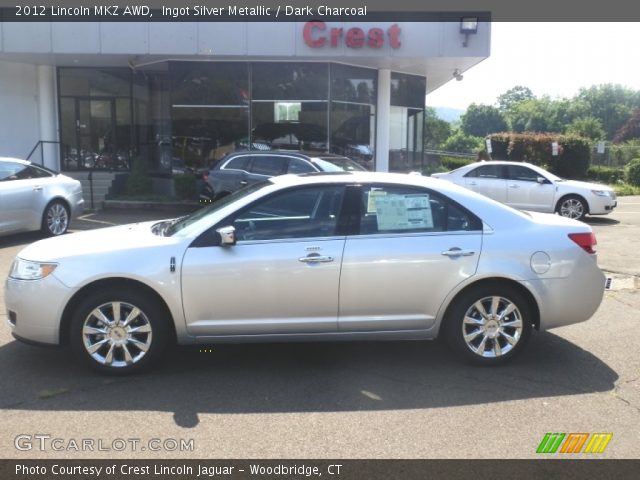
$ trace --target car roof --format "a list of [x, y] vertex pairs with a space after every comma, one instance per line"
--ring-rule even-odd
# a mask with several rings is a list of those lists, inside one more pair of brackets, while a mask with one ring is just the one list
[[25, 165], [29, 165], [32, 163], [31, 162], [26, 160], [10, 157], [0, 157], [0, 162], [7, 162], [20, 163]]
[[318, 151], [298, 150], [275, 149], [273, 150], [238, 150], [228, 153], [226, 157], [227, 159], [234, 155], [259, 154], [266, 155], [273, 154], [293, 156], [301, 158], [312, 158], [316, 157], [329, 158], [349, 158], [342, 155], [331, 153]]
[[484, 165], [523, 165], [531, 167], [536, 167], [536, 165], [527, 162], [519, 161], [492, 160], [482, 160], [484, 161], [475, 162], [467, 165], [464, 167], [468, 167]]

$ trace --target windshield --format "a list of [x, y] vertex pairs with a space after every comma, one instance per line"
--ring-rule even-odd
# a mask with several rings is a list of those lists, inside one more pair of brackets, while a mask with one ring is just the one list
[[321, 170], [326, 172], [349, 171], [366, 171], [366, 169], [351, 159], [344, 157], [327, 157], [323, 158], [313, 158], [312, 160]]
[[272, 183], [267, 180], [262, 182], [243, 188], [216, 200], [212, 204], [193, 213], [193, 214], [170, 221], [176, 223], [171, 223], [164, 231], [164, 236], [171, 236], [188, 226], [242, 198]]

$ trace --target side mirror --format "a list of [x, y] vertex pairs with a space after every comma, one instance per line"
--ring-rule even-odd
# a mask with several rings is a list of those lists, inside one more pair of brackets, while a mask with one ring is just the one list
[[232, 226], [226, 226], [215, 230], [220, 237], [220, 246], [227, 247], [236, 245], [235, 228]]
[[543, 184], [548, 183], [546, 179], [544, 177], [540, 176], [537, 177], [537, 181], [539, 184]]

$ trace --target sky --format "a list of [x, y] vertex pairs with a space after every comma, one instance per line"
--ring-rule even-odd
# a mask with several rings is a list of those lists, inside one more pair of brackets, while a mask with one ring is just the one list
[[640, 23], [506, 23], [496, 22], [491, 25], [491, 52], [488, 58], [465, 72], [463, 81], [451, 81], [426, 96], [427, 106], [465, 109], [472, 103], [495, 104], [498, 95], [517, 85], [528, 86], [536, 96], [548, 95], [552, 97], [573, 97], [580, 88], [605, 83], [616, 83], [640, 90]]

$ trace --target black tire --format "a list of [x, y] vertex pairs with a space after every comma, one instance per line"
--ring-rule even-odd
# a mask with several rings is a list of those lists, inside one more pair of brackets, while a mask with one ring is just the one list
[[67, 232], [70, 221], [70, 215], [69, 208], [62, 200], [54, 200], [48, 204], [43, 213], [41, 224], [41, 230], [44, 235], [49, 236], [57, 236], [62, 235]]
[[577, 195], [568, 195], [561, 198], [557, 203], [555, 211], [561, 216], [577, 220], [583, 220], [588, 212], [588, 205], [584, 198]]
[[[156, 364], [165, 350], [169, 339], [169, 321], [168, 314], [155, 298], [142, 291], [110, 287], [90, 294], [73, 312], [69, 330], [69, 341], [72, 351], [83, 364], [103, 374], [116, 375], [124, 375], [142, 372]], [[118, 303], [120, 310], [120, 323], [108, 326], [93, 313], [99, 308], [106, 318], [114, 321], [116, 308], [113, 303]], [[126, 326], [127, 317], [132, 311], [136, 307], [141, 314], [134, 314]], [[89, 346], [98, 347], [95, 352], [89, 353]], [[112, 353], [109, 362], [109, 349]], [[105, 333], [98, 333], [99, 329]]]
[[[469, 289], [454, 299], [446, 314], [442, 328], [444, 338], [457, 355], [466, 361], [474, 364], [491, 366], [507, 363], [517, 356], [525, 346], [531, 334], [533, 319], [533, 310], [527, 298], [515, 288], [508, 285], [484, 285]], [[475, 306], [480, 302], [488, 316], [483, 319], [479, 309]], [[499, 319], [510, 304], [516, 309]], [[492, 311], [492, 302], [493, 298], [499, 298], [496, 310]], [[518, 331], [518, 318], [521, 326]], [[470, 341], [465, 340], [465, 334]]]

